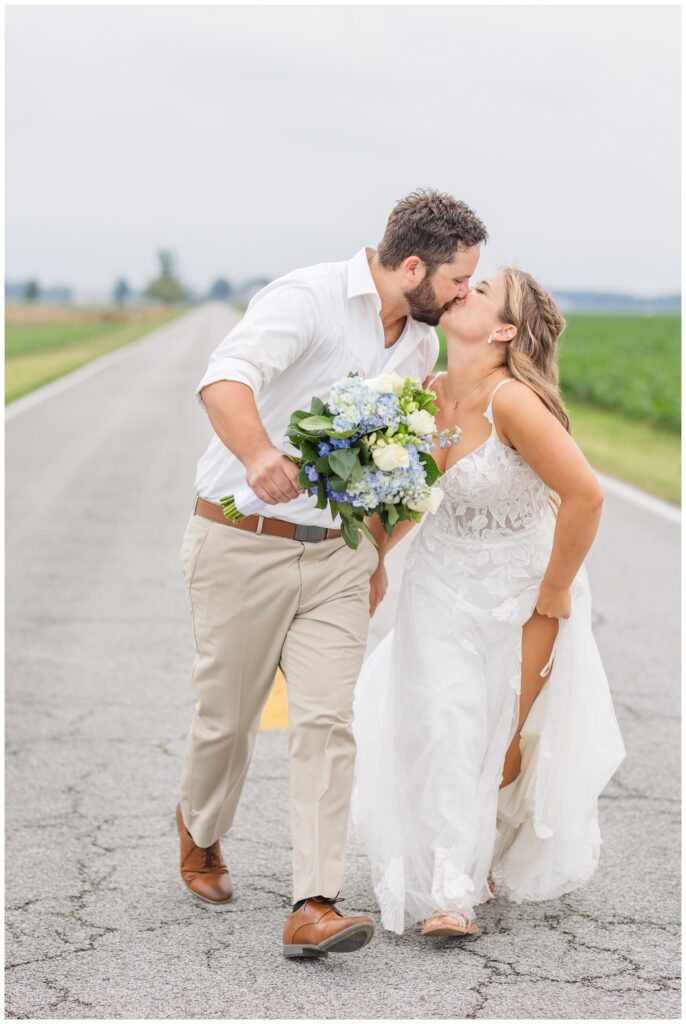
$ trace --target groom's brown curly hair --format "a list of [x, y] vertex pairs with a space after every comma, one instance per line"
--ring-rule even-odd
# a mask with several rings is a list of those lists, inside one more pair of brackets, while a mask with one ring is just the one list
[[472, 247], [486, 241], [488, 237], [485, 225], [466, 204], [445, 193], [430, 189], [419, 189], [399, 201], [390, 214], [383, 238], [378, 247], [378, 255], [381, 265], [389, 269], [396, 269], [404, 260], [413, 255], [417, 256], [425, 263], [430, 275], [440, 264], [451, 262], [457, 251]]

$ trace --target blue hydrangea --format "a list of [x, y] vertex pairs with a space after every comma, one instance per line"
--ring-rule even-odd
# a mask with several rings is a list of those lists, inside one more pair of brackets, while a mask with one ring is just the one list
[[317, 445], [317, 449], [319, 456], [324, 456], [329, 454], [332, 449], [331, 445], [324, 441], [320, 441]]
[[418, 451], [428, 454], [432, 452], [435, 446], [433, 441], [431, 437], [427, 438], [427, 439], [416, 444]]
[[334, 417], [334, 432], [341, 432], [356, 429], [363, 420], [375, 414], [375, 394], [368, 390], [361, 377], [355, 376], [344, 379], [332, 386], [329, 398], [329, 408]]
[[359, 482], [348, 484], [348, 490], [352, 497], [352, 502], [355, 506], [371, 509], [387, 502], [395, 504], [419, 500], [427, 494], [426, 471], [420, 458], [418, 447], [408, 444], [409, 466], [402, 468], [398, 468], [389, 472], [382, 471], [376, 467], [370, 468]]
[[386, 393], [378, 396], [376, 402], [376, 411], [377, 415], [382, 421], [385, 426], [397, 428], [401, 420], [402, 414], [399, 406], [398, 399], [394, 394]]
[[305, 472], [308, 478], [312, 482], [317, 482], [319, 479], [319, 474], [316, 469], [313, 465], [306, 465], [305, 468]]
[[325, 489], [327, 498], [337, 501], [340, 503], [353, 503], [353, 496], [346, 492], [338, 492], [334, 490], [327, 484]]
[[375, 416], [377, 415], [366, 418], [362, 421], [355, 433], [351, 436], [350, 440], [351, 442], [356, 441], [361, 437], [369, 434], [385, 426], [384, 421], [381, 416]]
[[445, 429], [437, 435], [438, 443], [441, 448], [446, 448], [451, 447], [451, 445], [458, 442], [462, 432], [460, 427], [456, 426], [451, 429]]

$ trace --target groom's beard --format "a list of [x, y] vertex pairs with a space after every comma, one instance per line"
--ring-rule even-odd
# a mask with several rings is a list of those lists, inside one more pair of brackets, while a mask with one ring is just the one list
[[434, 326], [438, 324], [441, 317], [451, 304], [438, 305], [435, 292], [429, 277], [425, 277], [422, 282], [413, 289], [404, 293], [409, 306], [410, 313], [413, 319]]

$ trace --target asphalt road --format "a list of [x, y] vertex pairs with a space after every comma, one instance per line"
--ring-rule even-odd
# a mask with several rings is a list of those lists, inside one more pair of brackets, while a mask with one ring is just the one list
[[[610, 679], [629, 756], [601, 800], [603, 847], [600, 871], [585, 889], [556, 901], [516, 906], [497, 899], [483, 909], [481, 938], [461, 943], [380, 933], [363, 952], [320, 961], [290, 962], [280, 956], [280, 934], [290, 895], [286, 733], [280, 730], [261, 733], [236, 825], [223, 845], [237, 886], [237, 900], [225, 910], [196, 904], [179, 882], [174, 818], [182, 753], [192, 708], [190, 619], [177, 556], [193, 497], [194, 465], [209, 439], [208, 424], [192, 393], [211, 352], [235, 318], [229, 307], [214, 304], [194, 311], [92, 371], [11, 413], [7, 423], [7, 802], [6, 807], [7, 1017], [43, 1018], [678, 1018], [679, 816], [678, 526], [610, 494], [600, 535], [589, 561], [598, 641]], [[351, 846], [344, 909], [376, 912], [363, 857]]]

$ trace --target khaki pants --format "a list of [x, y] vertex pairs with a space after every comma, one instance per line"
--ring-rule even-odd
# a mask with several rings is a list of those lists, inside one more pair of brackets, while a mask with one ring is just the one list
[[206, 848], [231, 827], [253, 751], [262, 710], [280, 665], [287, 683], [289, 719], [290, 801], [295, 900], [317, 895], [334, 897], [341, 887], [344, 868], [347, 825], [356, 749], [351, 726], [354, 688], [364, 655], [369, 621], [369, 579], [378, 562], [376, 548], [364, 537], [355, 552], [340, 538], [313, 543], [255, 534], [191, 515], [182, 545], [182, 564], [191, 599], [195, 654], [192, 686], [197, 699], [183, 763], [180, 799], [184, 820], [197, 845]]

